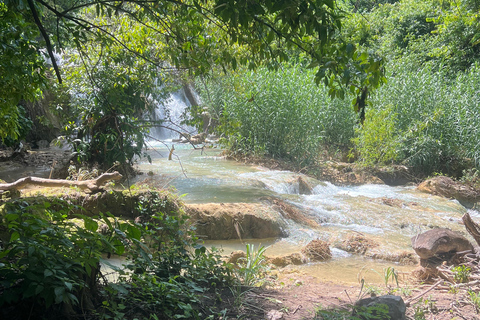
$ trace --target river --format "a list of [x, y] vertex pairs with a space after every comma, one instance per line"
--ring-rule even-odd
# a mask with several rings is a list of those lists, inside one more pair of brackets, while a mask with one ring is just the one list
[[[152, 159], [152, 163], [141, 161], [137, 167], [147, 175], [139, 176], [137, 182], [148, 177], [149, 183], [161, 187], [173, 187], [186, 203], [247, 203], [262, 202], [265, 197], [275, 197], [297, 207], [306, 215], [318, 223], [321, 228], [309, 228], [292, 222], [288, 223], [287, 237], [279, 239], [257, 239], [218, 241], [205, 241], [206, 246], [221, 247], [226, 255], [234, 250], [245, 249], [245, 243], [268, 246], [267, 255], [277, 255], [297, 252], [312, 239], [320, 239], [330, 242], [333, 258], [325, 262], [311, 263], [295, 268], [324, 280], [347, 283], [357, 283], [362, 278], [371, 282], [380, 282], [383, 278], [383, 270], [388, 267], [393, 267], [398, 271], [408, 273], [414, 266], [351, 254], [338, 248], [340, 243], [353, 233], [360, 233], [380, 244], [376, 250], [380, 256], [394, 256], [404, 252], [413, 252], [410, 242], [411, 237], [435, 227], [445, 227], [467, 234], [460, 220], [466, 209], [456, 201], [430, 195], [417, 191], [414, 186], [400, 186], [394, 187], [381, 184], [370, 184], [358, 186], [340, 186], [306, 177], [309, 183], [315, 186], [311, 195], [299, 194], [299, 186], [293, 182], [301, 175], [293, 172], [273, 170], [257, 166], [235, 162], [224, 158], [221, 149], [211, 148], [196, 151], [188, 144], [176, 144], [173, 159], [169, 162], [168, 157], [172, 142], [154, 143], [148, 152]], [[478, 212], [470, 211], [474, 220], [479, 218]]]

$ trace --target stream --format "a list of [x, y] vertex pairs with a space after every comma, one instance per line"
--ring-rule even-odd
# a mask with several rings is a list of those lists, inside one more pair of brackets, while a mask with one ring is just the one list
[[[321, 239], [330, 242], [333, 258], [325, 262], [310, 263], [292, 268], [323, 280], [344, 283], [357, 283], [363, 278], [368, 283], [382, 283], [384, 268], [393, 267], [398, 271], [407, 273], [416, 267], [409, 265], [401, 265], [395, 262], [368, 258], [361, 255], [351, 254], [336, 247], [350, 234], [358, 232], [379, 243], [377, 250], [379, 255], [397, 255], [403, 252], [413, 252], [410, 239], [417, 234], [436, 227], [446, 227], [468, 236], [460, 220], [466, 209], [456, 201], [421, 193], [413, 186], [392, 187], [380, 184], [370, 184], [358, 186], [338, 186], [303, 176], [314, 187], [311, 195], [299, 194], [298, 178], [300, 174], [287, 171], [278, 171], [228, 160], [221, 156], [223, 150], [214, 148], [202, 150], [195, 150], [188, 144], [176, 144], [172, 162], [168, 160], [169, 149], [173, 143], [167, 142], [168, 146], [160, 143], [154, 144], [148, 152], [152, 159], [152, 163], [143, 161], [138, 164], [138, 168], [147, 174], [137, 177], [137, 182], [147, 179], [150, 185], [175, 188], [186, 203], [250, 203], [261, 202], [264, 197], [275, 197], [297, 207], [307, 216], [320, 224], [320, 228], [312, 229], [289, 221], [287, 229], [288, 237], [279, 239], [258, 239], [214, 241], [205, 241], [205, 246], [221, 248], [226, 255], [235, 250], [245, 250], [245, 243], [267, 246], [266, 255], [278, 255], [299, 252], [310, 240]], [[477, 211], [470, 211], [472, 218], [476, 220], [480, 217]]]

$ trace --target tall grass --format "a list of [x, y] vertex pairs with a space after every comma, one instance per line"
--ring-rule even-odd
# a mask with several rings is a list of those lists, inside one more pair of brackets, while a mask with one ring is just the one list
[[[434, 71], [426, 65], [413, 71], [407, 63], [391, 65], [390, 69], [395, 74], [389, 77], [388, 84], [382, 87], [372, 98], [369, 113], [370, 124], [366, 125], [362, 130], [357, 131], [358, 135], [355, 142], [363, 160], [367, 163], [392, 161], [405, 164], [427, 174], [437, 171], [453, 174], [459, 174], [464, 165], [468, 165], [468, 159], [472, 159], [478, 167], [480, 159], [480, 68], [474, 68], [467, 73], [460, 74], [457, 79], [450, 79], [441, 72]], [[373, 139], [377, 141], [384, 140], [388, 152], [395, 155], [384, 159], [375, 155], [367, 148], [373, 144], [368, 142]], [[394, 127], [378, 132], [385, 123], [393, 123]]]
[[359, 162], [369, 165], [398, 163], [406, 165], [421, 173], [430, 174], [437, 171], [459, 176], [464, 168], [473, 164], [480, 168], [480, 65], [453, 79], [443, 72], [402, 59], [389, 65], [388, 83], [372, 94], [367, 110], [364, 126], [360, 127], [348, 97], [343, 101], [330, 99], [325, 89], [314, 84], [312, 71], [298, 66], [287, 66], [277, 72], [264, 69], [240, 72], [209, 81], [204, 89], [200, 92], [211, 113], [218, 118], [218, 131], [228, 136], [231, 149], [243, 153], [266, 154], [276, 158], [283, 158], [301, 165], [314, 163], [320, 152], [325, 146], [356, 150]]
[[329, 98], [325, 89], [315, 85], [313, 72], [297, 66], [285, 66], [283, 70], [277, 72], [264, 69], [234, 74], [229, 77], [210, 82], [206, 90], [201, 90], [202, 99], [207, 102], [211, 114], [222, 115], [220, 132], [225, 133], [230, 133], [230, 146], [236, 151], [246, 153], [267, 154], [275, 158], [287, 159], [299, 164], [310, 164], [316, 159], [321, 147], [326, 144], [349, 145], [354, 133], [355, 115], [348, 101], [333, 100]]

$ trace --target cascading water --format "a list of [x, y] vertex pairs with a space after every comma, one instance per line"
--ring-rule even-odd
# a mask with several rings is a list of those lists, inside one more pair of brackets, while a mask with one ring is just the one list
[[157, 102], [157, 106], [155, 110], [154, 120], [163, 120], [163, 127], [152, 129], [152, 137], [158, 140], [166, 140], [179, 138], [179, 132], [186, 133], [193, 135], [196, 133], [196, 129], [190, 126], [180, 124], [184, 118], [184, 114], [186, 109], [192, 105], [185, 93], [185, 89], [182, 88], [177, 91], [169, 94], [168, 98], [161, 102]]
[[[457, 202], [421, 193], [413, 187], [392, 187], [385, 185], [338, 186], [308, 178], [292, 172], [270, 170], [227, 160], [220, 156], [221, 150], [216, 149], [194, 150], [188, 145], [175, 145], [175, 152], [179, 160], [167, 161], [168, 150], [163, 146], [150, 153], [153, 160], [152, 164], [144, 162], [139, 165], [141, 170], [153, 173], [149, 180], [157, 179], [162, 187], [171, 186], [175, 187], [186, 203], [234, 203], [245, 202], [249, 203], [262, 202], [265, 198], [274, 197], [298, 208], [304, 215], [318, 224], [320, 228], [311, 228], [292, 221], [288, 222], [288, 237], [281, 239], [248, 240], [249, 243], [269, 245], [267, 253], [271, 255], [298, 252], [302, 246], [314, 239], [321, 239], [329, 242], [332, 249], [333, 259], [327, 262], [306, 265], [301, 268], [322, 278], [355, 283], [358, 271], [374, 268], [381, 273], [382, 268], [394, 265], [397, 270], [411, 270], [412, 266], [401, 266], [392, 261], [374, 260], [358, 255], [353, 255], [338, 248], [338, 244], [352, 234], [362, 233], [379, 244], [379, 254], [392, 255], [404, 252], [413, 252], [410, 242], [410, 238], [421, 232], [437, 227], [445, 227], [465, 233], [464, 227], [460, 223], [461, 217], [467, 210]], [[207, 244], [223, 247], [226, 253], [246, 247], [238, 241], [212, 241]], [[312, 194], [299, 194], [298, 180], [300, 176], [314, 186]], [[471, 216], [476, 220], [480, 218], [477, 212]]]

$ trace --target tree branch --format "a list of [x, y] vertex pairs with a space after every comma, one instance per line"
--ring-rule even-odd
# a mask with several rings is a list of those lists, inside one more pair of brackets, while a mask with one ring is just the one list
[[102, 185], [108, 181], [114, 181], [118, 180], [122, 178], [121, 174], [117, 172], [111, 173], [105, 173], [101, 175], [95, 179], [80, 181], [76, 181], [57, 179], [47, 179], [35, 177], [28, 177], [19, 179], [12, 183], [0, 184], [0, 190], [9, 190], [14, 189], [18, 190], [24, 188], [22, 187], [33, 185], [47, 187], [65, 187], [74, 186], [78, 187], [83, 190], [87, 189], [91, 192], [99, 191], [102, 187]]
[[28, 0], [29, 7], [35, 22], [37, 26], [45, 41], [46, 45], [47, 51], [51, 59], [53, 67], [55, 71], [58, 80], [61, 85], [62, 81], [62, 80], [59, 69], [54, 56], [51, 42], [49, 37], [38, 16], [33, 0]]

